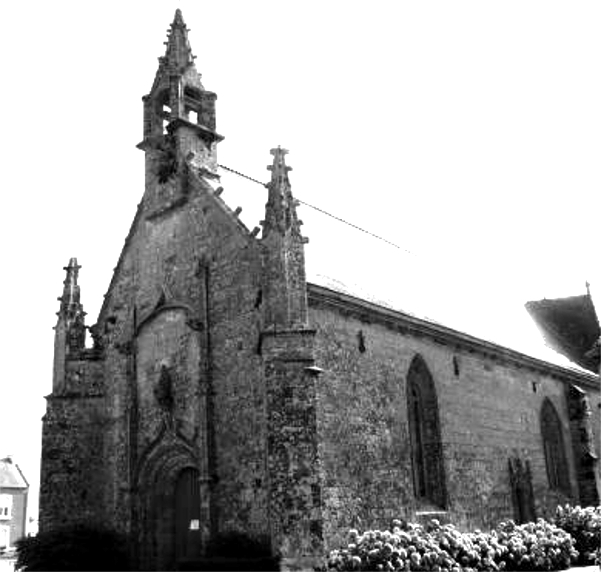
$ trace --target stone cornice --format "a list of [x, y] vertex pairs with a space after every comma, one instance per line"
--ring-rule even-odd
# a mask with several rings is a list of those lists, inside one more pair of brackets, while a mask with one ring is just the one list
[[367, 322], [379, 323], [403, 334], [408, 334], [418, 337], [427, 337], [440, 344], [454, 347], [472, 353], [478, 353], [498, 362], [505, 363], [546, 374], [566, 382], [573, 383], [599, 391], [599, 377], [592, 374], [563, 367], [523, 354], [519, 352], [469, 335], [462, 332], [397, 311], [376, 304], [362, 299], [317, 285], [308, 283], [307, 288], [309, 305], [315, 307], [327, 307]]

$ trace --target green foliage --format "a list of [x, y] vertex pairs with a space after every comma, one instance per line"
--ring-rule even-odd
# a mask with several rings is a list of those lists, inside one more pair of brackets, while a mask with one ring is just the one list
[[568, 568], [572, 559], [577, 557], [570, 534], [539, 518], [537, 522], [518, 526], [511, 521], [502, 523], [493, 531], [486, 533], [477, 530], [472, 533], [463, 533], [450, 524], [442, 526], [435, 520], [425, 527], [415, 524], [393, 521], [392, 531], [367, 531], [361, 534], [356, 530], [349, 531], [349, 544], [345, 549], [331, 551], [327, 568], [340, 571], [381, 570], [385, 571], [462, 572], [513, 570], [558, 570]]
[[71, 571], [75, 570], [88, 571], [106, 571], [129, 570], [130, 566], [127, 540], [125, 536], [113, 530], [92, 525], [83, 524], [68, 526], [40, 533], [36, 536], [21, 539], [16, 543], [17, 551], [17, 558], [14, 569], [25, 572], [36, 571]]
[[555, 520], [555, 524], [572, 535], [575, 541], [575, 547], [578, 551], [580, 555], [577, 562], [582, 565], [601, 564], [601, 507], [590, 507], [582, 508], [578, 506], [573, 507], [567, 504], [563, 507], [559, 506], [556, 511]]

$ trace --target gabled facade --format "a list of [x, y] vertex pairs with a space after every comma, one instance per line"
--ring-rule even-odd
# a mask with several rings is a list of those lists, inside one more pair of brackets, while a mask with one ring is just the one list
[[29, 485], [18, 465], [14, 463], [11, 457], [7, 457], [0, 460], [0, 550], [15, 546], [15, 542], [26, 535], [27, 504]]
[[[317, 451], [313, 346], [315, 332], [308, 327], [303, 247], [283, 149], [274, 149], [262, 237], [249, 231], [218, 195], [216, 153], [221, 137], [216, 131], [215, 94], [204, 89], [189, 46], [186, 28], [179, 9], [171, 26], [166, 49], [149, 94], [144, 97], [144, 135], [139, 147], [146, 155], [146, 188], [96, 323], [90, 328], [94, 343], [92, 350], [84, 346], [84, 316], [77, 283], [79, 264], [73, 258], [68, 266], [55, 337], [55, 376], [44, 422], [40, 519], [41, 531], [70, 521], [93, 520], [117, 526], [134, 535], [141, 567], [166, 569], [179, 560], [197, 557], [212, 534], [233, 529], [270, 537], [286, 553], [311, 556], [321, 550], [320, 484]], [[281, 415], [281, 403], [293, 385], [304, 391], [294, 420]]]
[[[172, 569], [185, 560], [199, 558], [213, 536], [233, 529], [253, 536], [266, 535], [285, 560], [303, 566], [314, 565], [349, 525], [386, 525], [394, 515], [415, 518], [434, 513], [464, 523], [485, 526], [498, 517], [551, 511], [556, 503], [576, 497], [579, 485], [569, 431], [565, 390], [573, 384], [599, 402], [597, 378], [565, 370], [305, 281], [304, 246], [283, 148], [273, 148], [262, 233], [248, 230], [221, 198], [217, 169], [217, 146], [223, 138], [216, 130], [215, 94], [206, 90], [196, 69], [182, 15], [177, 10], [152, 88], [144, 100], [145, 190], [96, 323], [90, 327], [94, 347], [85, 346], [85, 315], [80, 299], [77, 259], [68, 262], [56, 329], [54, 378], [43, 426], [40, 530], [71, 522], [92, 521], [118, 527], [132, 535], [136, 556], [142, 569]], [[540, 417], [545, 398], [554, 410], [552, 438], [562, 437], [567, 478], [549, 481]]]

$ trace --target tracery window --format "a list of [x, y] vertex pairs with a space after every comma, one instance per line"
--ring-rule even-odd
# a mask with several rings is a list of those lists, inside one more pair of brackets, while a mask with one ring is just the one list
[[446, 504], [446, 486], [445, 482], [437, 398], [433, 380], [425, 362], [421, 356], [417, 355], [412, 361], [407, 377], [407, 403], [414, 490], [416, 498], [421, 502], [428, 503], [444, 508]]
[[545, 398], [541, 411], [541, 430], [549, 487], [554, 490], [558, 490], [570, 495], [570, 487], [568, 471], [568, 467], [560, 419], [556, 409], [549, 398]]

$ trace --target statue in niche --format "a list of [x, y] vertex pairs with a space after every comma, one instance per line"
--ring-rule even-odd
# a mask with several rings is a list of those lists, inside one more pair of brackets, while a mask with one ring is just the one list
[[523, 461], [518, 457], [514, 458], [509, 458], [509, 472], [512, 496], [514, 506], [515, 516], [518, 523], [530, 522], [535, 520], [534, 496], [533, 493], [530, 464], [528, 460]]
[[156, 173], [157, 173], [159, 183], [162, 184], [166, 183], [177, 171], [178, 164], [175, 149], [175, 144], [172, 137], [167, 137], [165, 144], [160, 147], [157, 159]]
[[591, 420], [592, 414], [588, 397], [585, 393], [581, 398], [581, 416], [580, 425], [581, 441], [584, 453], [588, 455], [592, 459], [596, 459], [594, 434], [593, 432]]
[[169, 424], [171, 425], [174, 406], [174, 394], [173, 373], [172, 369], [165, 364], [162, 364], [160, 370], [158, 382], [154, 390], [155, 397], [160, 408], [166, 415]]
[[577, 423], [582, 453], [591, 460], [596, 460], [594, 435], [591, 422], [592, 413], [587, 393], [572, 384], [569, 389], [569, 394], [568, 399], [570, 420]]

